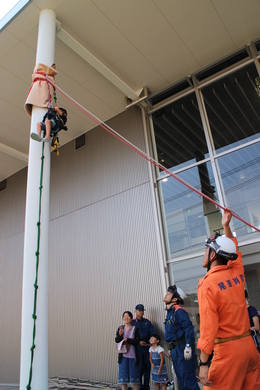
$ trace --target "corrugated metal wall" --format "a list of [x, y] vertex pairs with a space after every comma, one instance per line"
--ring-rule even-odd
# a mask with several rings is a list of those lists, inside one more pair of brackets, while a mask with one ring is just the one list
[[21, 321], [21, 305], [22, 283], [23, 257], [25, 204], [26, 194], [26, 189], [27, 169], [25, 169], [7, 179], [7, 185], [5, 190], [0, 193], [0, 383], [17, 383], [19, 379], [20, 351]]
[[[50, 208], [49, 271], [49, 376], [68, 376], [113, 382], [117, 382], [117, 357], [114, 340], [116, 329], [122, 322], [121, 316], [124, 310], [130, 310], [134, 313], [135, 303], [143, 303], [147, 309], [146, 314], [153, 322], [157, 330], [162, 334], [164, 316], [161, 281], [153, 215], [152, 204], [147, 162], [126, 146], [99, 127], [86, 134], [86, 146], [75, 152], [73, 141], [60, 149], [60, 156], [52, 155]], [[19, 382], [20, 330], [23, 230], [26, 181], [26, 172], [21, 172], [7, 180], [7, 189], [0, 194], [1, 210], [1, 231], [1, 253], [0, 264], [1, 268], [0, 337], [0, 382]], [[145, 151], [144, 136], [140, 109], [134, 107], [110, 121], [109, 125], [141, 149]], [[14, 313], [9, 307], [14, 300], [18, 302]], [[11, 287], [5, 278], [12, 273], [13, 281]], [[6, 332], [10, 334], [9, 343], [5, 340]], [[10, 359], [6, 360], [8, 347]], [[19, 177], [17, 185], [13, 183]], [[14, 206], [18, 212], [12, 212]]]

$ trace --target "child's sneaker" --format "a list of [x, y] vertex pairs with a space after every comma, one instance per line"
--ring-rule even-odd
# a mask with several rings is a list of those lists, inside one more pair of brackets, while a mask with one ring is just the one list
[[42, 138], [40, 137], [35, 133], [31, 133], [30, 137], [34, 140], [40, 142], [42, 141]]

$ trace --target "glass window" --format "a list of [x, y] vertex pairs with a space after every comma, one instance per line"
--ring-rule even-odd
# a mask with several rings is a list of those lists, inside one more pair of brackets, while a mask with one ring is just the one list
[[[221, 213], [213, 203], [203, 198], [195, 192], [170, 176], [167, 181], [160, 181], [161, 191], [165, 213], [164, 217], [166, 234], [168, 238], [169, 258], [171, 258], [193, 252], [203, 247], [205, 239], [213, 232], [221, 229]], [[197, 166], [182, 172], [177, 176], [199, 191], [218, 202], [213, 175], [210, 163], [202, 163]]]
[[[219, 197], [224, 200], [225, 205], [229, 207], [242, 218], [258, 228], [260, 224], [259, 193], [260, 144], [258, 143], [260, 130], [260, 96], [258, 92], [256, 81], [258, 77], [255, 65], [251, 63], [235, 72], [206, 86], [202, 90], [210, 126], [208, 130], [212, 136], [218, 180], [222, 185], [223, 194], [217, 193], [214, 177], [195, 94], [191, 93], [163, 108], [153, 114], [153, 121], [157, 154], [159, 162], [173, 172], [178, 172], [180, 178], [213, 200], [220, 204]], [[201, 250], [203, 244], [206, 237], [217, 231], [222, 235], [221, 212], [213, 203], [208, 201], [170, 176], [167, 182], [161, 180], [165, 173], [160, 171], [160, 190], [163, 206], [165, 235], [167, 239], [168, 259], [177, 259]], [[258, 237], [254, 230], [234, 217], [234, 229], [239, 237]], [[232, 147], [241, 146], [238, 150], [232, 152]], [[220, 152], [228, 153], [223, 156], [217, 157]], [[251, 141], [255, 142], [250, 146], [245, 146]]]
[[[187, 312], [188, 313], [194, 327], [195, 345], [195, 354], [198, 359], [200, 353], [197, 349], [197, 342], [200, 335], [200, 322], [198, 302], [197, 293], [197, 287], [199, 280], [205, 276], [206, 270], [202, 268], [202, 264], [203, 254], [201, 256], [195, 257], [191, 259], [170, 263], [168, 266], [170, 279], [170, 285], [175, 283], [178, 287], [182, 288], [186, 295], [184, 302], [184, 307]], [[202, 249], [205, 250], [205, 245]]]
[[244, 143], [258, 138], [260, 131], [260, 98], [257, 91], [256, 82], [258, 75], [254, 64], [251, 64], [246, 67], [239, 70], [203, 88], [202, 91], [216, 153], [222, 152]]
[[[254, 64], [252, 63], [202, 88], [209, 128], [203, 129], [196, 98], [194, 92], [153, 113], [153, 124], [158, 161], [191, 186], [220, 205], [220, 198], [237, 216], [260, 229], [260, 141], [260, 80]], [[186, 294], [185, 307], [194, 326], [195, 340], [195, 349], [200, 335], [199, 314], [197, 296], [197, 287], [199, 280], [206, 274], [206, 269], [202, 268], [202, 262], [205, 251], [205, 239], [216, 231], [223, 235], [222, 215], [217, 206], [171, 176], [166, 176], [164, 172], [159, 172], [158, 186], [162, 208], [162, 214], [167, 252], [167, 260], [170, 283], [182, 288]], [[249, 239], [259, 241], [259, 233], [236, 218], [232, 218], [233, 229], [240, 243]], [[259, 269], [257, 261], [252, 258], [258, 256], [257, 247], [250, 246], [250, 256], [247, 256], [248, 269], [245, 268], [247, 280], [252, 280], [249, 271]], [[212, 152], [209, 157], [205, 134], [212, 140]], [[194, 352], [199, 355], [197, 348]], [[249, 246], [244, 246], [248, 251]], [[256, 81], [259, 80], [259, 88]]]
[[197, 288], [199, 279], [204, 277], [206, 273], [206, 269], [202, 268], [203, 256], [206, 248], [203, 243], [201, 255], [184, 260], [178, 261], [169, 261], [168, 268], [169, 270], [170, 284], [175, 284], [179, 287], [181, 287], [186, 294], [187, 298], [190, 302], [184, 302], [190, 306], [197, 306]]
[[[260, 142], [252, 145], [229, 154], [221, 157], [217, 159], [226, 197], [227, 205], [240, 217], [260, 229]], [[249, 234], [253, 237], [259, 237], [259, 233], [256, 233], [255, 230], [241, 222], [237, 219], [233, 218], [234, 227], [237, 237], [244, 238]]]
[[206, 142], [195, 93], [192, 93], [165, 107], [153, 114], [153, 121], [157, 152], [158, 161], [167, 168], [171, 170], [174, 168], [174, 170], [187, 166], [193, 163], [196, 163], [208, 157], [208, 152]]

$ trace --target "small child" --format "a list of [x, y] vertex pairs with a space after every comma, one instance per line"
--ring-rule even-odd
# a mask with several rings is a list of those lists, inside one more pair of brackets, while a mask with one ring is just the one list
[[[38, 122], [37, 125], [37, 134], [33, 133], [31, 134], [31, 138], [37, 141], [49, 141], [50, 139], [50, 135], [56, 134], [62, 129], [67, 130], [67, 127], [65, 126], [67, 119], [67, 112], [64, 108], [59, 108], [55, 103], [54, 108], [50, 108], [46, 114], [44, 116], [42, 122]], [[41, 130], [45, 131], [45, 136], [42, 140], [41, 135]]]
[[159, 335], [155, 334], [153, 334], [150, 339], [150, 342], [151, 346], [149, 349], [151, 368], [152, 366], [152, 380], [155, 382], [156, 390], [160, 390], [160, 385], [162, 386], [162, 390], [166, 390], [166, 384], [168, 381], [167, 371], [165, 362], [164, 357], [164, 349], [159, 345], [160, 341], [161, 340]]

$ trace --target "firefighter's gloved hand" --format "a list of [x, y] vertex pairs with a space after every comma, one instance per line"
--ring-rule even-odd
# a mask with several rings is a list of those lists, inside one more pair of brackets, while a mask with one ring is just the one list
[[192, 357], [192, 349], [190, 345], [188, 344], [186, 344], [184, 351], [184, 359], [186, 360], [190, 360]]

